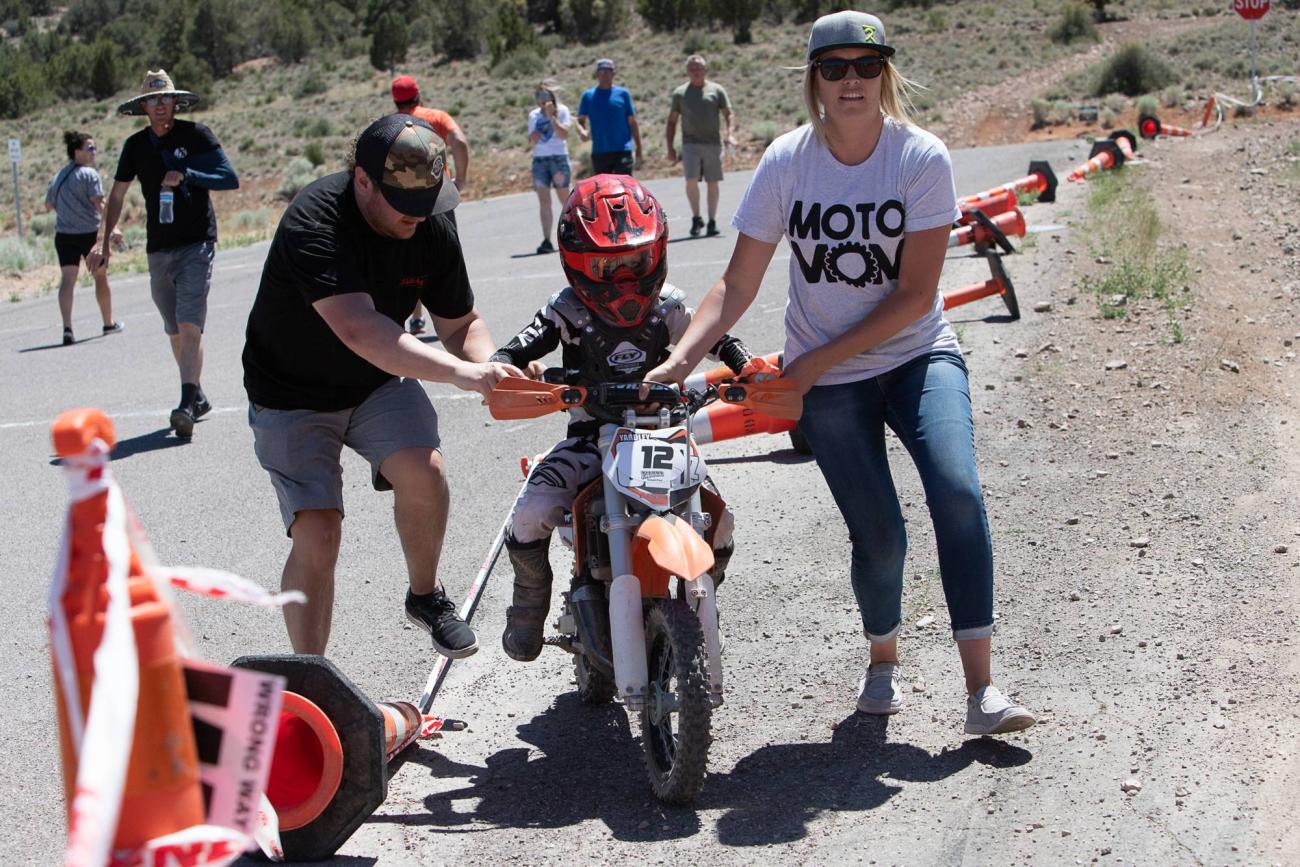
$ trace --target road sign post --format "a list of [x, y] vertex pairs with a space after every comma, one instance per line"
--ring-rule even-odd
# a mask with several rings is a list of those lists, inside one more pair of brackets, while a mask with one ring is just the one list
[[1242, 17], [1250, 21], [1251, 55], [1251, 72], [1252, 96], [1258, 101], [1257, 83], [1256, 41], [1257, 20], [1263, 17], [1270, 10], [1270, 0], [1233, 0], [1233, 9]]
[[21, 143], [19, 139], [8, 139], [9, 158], [11, 163], [14, 188], [17, 233], [20, 241], [23, 240], [23, 232], [21, 212], [18, 165], [21, 160]]

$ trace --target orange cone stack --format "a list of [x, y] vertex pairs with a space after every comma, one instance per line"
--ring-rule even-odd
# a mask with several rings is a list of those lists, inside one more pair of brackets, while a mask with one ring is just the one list
[[974, 212], [978, 211], [991, 218], [1018, 208], [1018, 201], [1015, 193], [1009, 190], [1004, 191], [982, 198], [959, 202], [960, 215], [957, 225], [964, 226], [977, 221]]
[[72, 492], [62, 553], [51, 594], [50, 624], [69, 827], [67, 864], [103, 864], [115, 853], [128, 853], [155, 839], [205, 822], [199, 765], [168, 600], [161, 598], [127, 536], [128, 508], [108, 473], [107, 456], [115, 441], [112, 422], [99, 410], [83, 409], [63, 413], [53, 425], [54, 447], [70, 477]]

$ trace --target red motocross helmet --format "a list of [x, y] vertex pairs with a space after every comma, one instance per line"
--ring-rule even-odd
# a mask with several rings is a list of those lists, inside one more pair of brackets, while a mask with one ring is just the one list
[[638, 326], [657, 299], [666, 276], [667, 222], [659, 202], [631, 176], [604, 174], [580, 181], [570, 195], [558, 226], [559, 249], [566, 277], [577, 295], [602, 321], [617, 327]]

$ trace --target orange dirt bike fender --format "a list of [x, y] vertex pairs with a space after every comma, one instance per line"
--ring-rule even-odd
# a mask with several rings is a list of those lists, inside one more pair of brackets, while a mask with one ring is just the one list
[[580, 386], [570, 386], [547, 383], [520, 377], [505, 377], [495, 385], [488, 399], [489, 410], [493, 417], [502, 420], [531, 419], [582, 404], [586, 396], [586, 389]]
[[669, 594], [669, 581], [674, 576], [687, 580], [693, 580], [713, 567], [714, 557], [711, 547], [695, 530], [688, 521], [670, 513], [665, 515], [652, 515], [640, 524], [633, 540], [632, 560], [634, 573], [640, 581], [643, 598], [666, 598]]

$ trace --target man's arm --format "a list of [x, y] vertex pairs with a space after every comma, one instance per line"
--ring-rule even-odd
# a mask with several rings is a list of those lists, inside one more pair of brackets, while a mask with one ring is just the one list
[[448, 144], [452, 154], [455, 170], [455, 183], [458, 190], [463, 190], [469, 179], [469, 167], [470, 157], [469, 146], [467, 138], [461, 130], [458, 128], [450, 132], [448, 139]]
[[640, 168], [643, 162], [643, 155], [641, 135], [640, 136], [639, 125], [635, 116], [630, 115], [626, 118], [633, 137], [634, 145], [634, 164], [636, 168]]
[[130, 185], [130, 181], [115, 181], [109, 195], [104, 213], [103, 230], [96, 245], [87, 257], [87, 266], [93, 270], [107, 266], [111, 251], [109, 240], [113, 235], [120, 217], [125, 197]]
[[676, 162], [678, 158], [674, 145], [677, 121], [680, 113], [676, 111], [670, 111], [666, 123], [666, 131], [667, 153], [668, 157], [671, 162]]
[[476, 310], [471, 310], [467, 315], [456, 319], [448, 319], [431, 314], [432, 324], [441, 342], [450, 353], [464, 360], [477, 363], [487, 361], [496, 349], [486, 323]]
[[238, 189], [239, 181], [233, 166], [221, 147], [213, 150], [190, 156], [189, 163], [183, 173], [185, 181], [207, 189], [217, 191]]
[[[497, 381], [508, 375], [523, 376], [515, 367], [492, 363], [473, 363], [424, 344], [374, 308], [373, 301], [367, 293], [356, 292], [326, 297], [313, 303], [313, 307], [331, 329], [348, 348], [373, 365], [393, 375], [449, 383], [465, 391], [477, 391], [486, 398]], [[465, 344], [473, 335], [462, 335], [458, 349], [466, 351]], [[479, 357], [485, 358], [492, 353], [489, 337], [486, 350]], [[467, 324], [464, 320], [478, 315], [473, 313], [452, 322]], [[478, 352], [479, 339], [474, 339], [474, 351]]]
[[735, 113], [729, 106], [720, 110], [726, 123], [725, 143], [734, 147], [737, 143], [734, 135]]
[[579, 114], [577, 117], [577, 125], [580, 141], [585, 142], [590, 139], [590, 131], [588, 126], [589, 120], [585, 114]]

